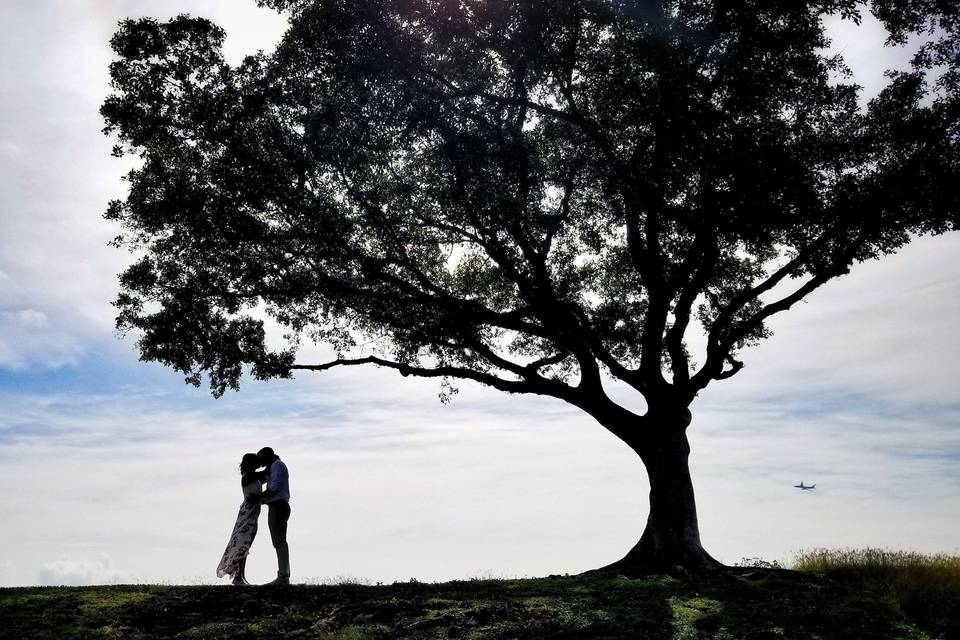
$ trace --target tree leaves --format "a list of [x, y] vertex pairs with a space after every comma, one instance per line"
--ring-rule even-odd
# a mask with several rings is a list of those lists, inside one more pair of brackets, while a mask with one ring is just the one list
[[[916, 233], [940, 233], [957, 227], [956, 10], [926, 1], [872, 4], [897, 39], [933, 24], [940, 30], [915, 59], [915, 71], [891, 76], [889, 87], [861, 111], [855, 85], [834, 81], [843, 61], [826, 55], [822, 17], [835, 12], [854, 20], [866, 6], [854, 0], [786, 3], [463, 0], [270, 1], [260, 3], [290, 13], [290, 28], [275, 52], [229, 68], [219, 54], [224, 32], [205, 20], [181, 16], [169, 22], [125, 21], [114, 38], [113, 93], [102, 106], [108, 132], [144, 162], [129, 175], [130, 194], [107, 212], [126, 229], [120, 242], [147, 254], [121, 277], [119, 326], [140, 331], [142, 355], [196, 376], [208, 371], [216, 394], [237, 385], [245, 364], [261, 377], [288, 375], [294, 347], [271, 352], [250, 310], [264, 308], [293, 335], [333, 342], [340, 352], [361, 341], [407, 374], [477, 378], [499, 388], [556, 395], [608, 420], [619, 413], [602, 392], [601, 367], [655, 402], [688, 403], [710, 380], [729, 377], [736, 350], [768, 335], [763, 321], [856, 262], [890, 253]], [[683, 337], [695, 315], [709, 335], [706, 357], [688, 353]], [[926, 73], [936, 65], [948, 71], [932, 88]], [[794, 283], [778, 301], [769, 296]]]

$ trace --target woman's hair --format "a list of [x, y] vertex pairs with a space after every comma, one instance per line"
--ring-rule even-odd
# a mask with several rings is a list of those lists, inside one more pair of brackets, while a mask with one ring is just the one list
[[259, 463], [257, 455], [253, 453], [247, 453], [243, 455], [239, 468], [239, 469], [242, 474], [254, 471], [259, 465]]

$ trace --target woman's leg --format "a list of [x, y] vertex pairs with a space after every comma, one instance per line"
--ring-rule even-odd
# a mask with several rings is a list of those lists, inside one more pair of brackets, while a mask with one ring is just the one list
[[232, 584], [237, 585], [247, 584], [245, 577], [245, 570], [246, 556], [238, 561], [236, 570], [233, 576]]

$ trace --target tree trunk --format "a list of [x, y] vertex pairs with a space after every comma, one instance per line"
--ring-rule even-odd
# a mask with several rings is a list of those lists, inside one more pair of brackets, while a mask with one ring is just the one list
[[724, 566], [709, 555], [701, 545], [694, 492], [688, 465], [690, 449], [686, 434], [690, 419], [689, 411], [683, 410], [668, 420], [660, 421], [635, 441], [627, 443], [639, 454], [646, 468], [650, 484], [649, 513], [645, 529], [639, 541], [621, 560], [605, 567], [600, 571], [614, 571], [626, 575], [642, 575], [654, 573], [686, 574], [718, 571]]

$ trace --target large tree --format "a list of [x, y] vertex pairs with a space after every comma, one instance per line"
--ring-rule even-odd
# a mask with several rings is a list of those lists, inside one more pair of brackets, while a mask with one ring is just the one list
[[[106, 217], [123, 225], [117, 244], [131, 249], [137, 260], [121, 275], [118, 327], [137, 331], [142, 359], [167, 363], [198, 385], [206, 375], [216, 396], [237, 386], [244, 370], [261, 379], [364, 363], [390, 368], [405, 376], [471, 380], [510, 393], [550, 395], [581, 409], [638, 453], [650, 477], [649, 517], [641, 538], [615, 567], [628, 572], [716, 567], [701, 545], [688, 460], [689, 407], [701, 389], [740, 372], [742, 349], [768, 335], [766, 322], [858, 262], [892, 253], [917, 234], [946, 232], [959, 225], [958, 115], [960, 4], [933, 0], [799, 0], [788, 2], [714, 0], [263, 0], [289, 16], [289, 28], [276, 50], [229, 66], [220, 54], [224, 31], [202, 18], [124, 21], [113, 39], [112, 90], [101, 109], [118, 153], [138, 156], [126, 199], [112, 203]], [[888, 73], [888, 84], [864, 106], [841, 57], [829, 54], [823, 19], [832, 15], [855, 21], [867, 10], [884, 22], [894, 43], [922, 40], [909, 70]], [[642, 416], [610, 399], [602, 385], [608, 377], [627, 385], [647, 402]], [[300, 362], [296, 346], [304, 341], [332, 345], [337, 355], [330, 362]], [[287, 347], [265, 344], [264, 313], [289, 331]], [[705, 353], [690, 354], [686, 338], [691, 330], [705, 333]]]

